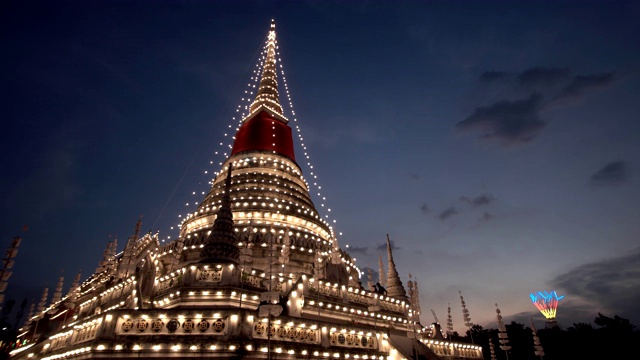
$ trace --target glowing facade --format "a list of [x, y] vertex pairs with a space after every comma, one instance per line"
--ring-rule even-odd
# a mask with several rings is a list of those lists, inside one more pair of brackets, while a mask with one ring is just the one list
[[213, 181], [211, 189], [195, 212], [184, 218], [178, 238], [162, 246], [157, 233], [139, 234], [140, 222], [120, 253], [115, 253], [116, 244], [109, 244], [99, 267], [93, 275], [47, 307], [39, 308], [20, 336], [30, 343], [14, 351], [14, 357], [43, 359], [74, 358], [220, 358], [293, 359], [298, 358], [399, 360], [417, 355], [424, 359], [453, 358], [482, 358], [482, 352], [479, 346], [435, 340], [416, 332], [415, 316], [395, 267], [389, 245], [388, 295], [365, 289], [358, 281], [361, 275], [352, 258], [340, 248], [332, 228], [317, 211], [309, 193], [309, 187], [295, 158], [291, 128], [280, 104], [276, 66], [277, 44], [275, 27], [272, 23], [265, 46], [260, 82], [255, 98], [237, 131], [231, 152]]

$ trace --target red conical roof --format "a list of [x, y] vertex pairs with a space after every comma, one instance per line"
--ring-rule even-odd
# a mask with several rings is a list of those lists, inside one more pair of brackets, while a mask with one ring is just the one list
[[285, 156], [295, 161], [291, 127], [287, 126], [288, 121], [283, 115], [282, 107], [279, 100], [276, 65], [276, 42], [275, 23], [272, 22], [265, 46], [266, 55], [259, 87], [255, 99], [250, 107], [250, 114], [243, 120], [243, 124], [238, 131], [233, 146], [231, 155], [246, 151], [262, 150], [275, 152]]

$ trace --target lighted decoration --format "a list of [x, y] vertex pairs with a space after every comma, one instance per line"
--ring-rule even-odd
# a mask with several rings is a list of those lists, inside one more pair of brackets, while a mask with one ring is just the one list
[[539, 291], [536, 293], [531, 293], [530, 297], [534, 305], [543, 315], [546, 319], [551, 321], [555, 319], [559, 300], [563, 299], [565, 296], [560, 296], [554, 291], [549, 292], [545, 291]]
[[451, 312], [451, 308], [450, 304], [448, 304], [447, 317], [447, 333], [448, 337], [452, 335], [454, 330], [453, 329], [453, 324]]
[[499, 308], [496, 302], [496, 313], [499, 333], [498, 334], [500, 344], [500, 348], [504, 351], [508, 360], [508, 352], [512, 347], [508, 345], [509, 341], [505, 325]]
[[468, 309], [466, 308], [466, 304], [463, 297], [461, 293], [461, 291], [459, 291], [462, 309], [463, 315], [464, 325], [469, 328], [473, 327]]
[[534, 347], [534, 352], [536, 356], [540, 356], [542, 359], [544, 355], [545, 355], [544, 350], [540, 342], [540, 340], [537, 334], [537, 331], [534, 325], [533, 319], [531, 317], [531, 327], [533, 339]]
[[491, 360], [497, 360], [496, 356], [495, 351], [494, 345], [492, 339], [491, 339], [489, 343], [490, 348], [490, 352]]

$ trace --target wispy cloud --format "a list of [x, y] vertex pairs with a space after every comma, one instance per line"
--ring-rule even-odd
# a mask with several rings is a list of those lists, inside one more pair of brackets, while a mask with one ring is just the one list
[[438, 215], [438, 218], [442, 220], [445, 220], [457, 214], [458, 214], [458, 210], [454, 207], [450, 207], [443, 211]]
[[483, 194], [478, 196], [470, 198], [465, 196], [461, 197], [460, 200], [468, 203], [474, 207], [483, 206], [487, 205], [493, 202], [496, 199], [490, 194]]
[[420, 207], [420, 209], [421, 213], [426, 215], [430, 213], [431, 211], [427, 203], [425, 201]]
[[480, 133], [480, 139], [497, 141], [503, 145], [520, 145], [528, 143], [535, 139], [546, 127], [547, 121], [541, 118], [541, 112], [560, 106], [566, 106], [580, 101], [594, 91], [606, 89], [622, 77], [617, 72], [610, 72], [598, 74], [572, 75], [569, 67], [554, 67], [536, 66], [517, 73], [512, 73], [500, 71], [487, 71], [481, 74], [478, 80], [483, 86], [491, 88], [494, 95], [498, 99], [486, 105], [476, 107], [474, 111], [463, 120], [456, 123], [456, 129], [460, 131]]
[[627, 181], [629, 177], [629, 172], [627, 164], [623, 161], [615, 161], [609, 163], [599, 170], [590, 176], [589, 181], [591, 185], [600, 186], [607, 186], [618, 185]]
[[565, 83], [570, 76], [570, 72], [569, 68], [541, 67], [536, 67], [527, 69], [517, 75], [517, 81], [519, 85], [529, 88], [546, 88], [555, 86], [559, 84]]
[[588, 93], [592, 91], [604, 89], [613, 84], [616, 79], [616, 72], [611, 72], [609, 73], [581, 76], [575, 76], [571, 82], [561, 90], [561, 92], [551, 101], [555, 105], [572, 103], [581, 100]]
[[368, 255], [368, 247], [361, 247], [353, 246], [349, 246], [348, 248], [348, 252], [352, 254], [356, 254], [357, 253], [363, 255]]
[[476, 130], [481, 133], [481, 138], [499, 141], [506, 145], [526, 143], [534, 139], [547, 124], [539, 118], [539, 113], [541, 106], [541, 96], [537, 94], [532, 94], [529, 98], [512, 101], [505, 100], [497, 102], [487, 107], [479, 107], [470, 115], [465, 119], [456, 124], [456, 128], [461, 131]]
[[482, 221], [487, 221], [491, 220], [495, 218], [495, 216], [487, 212], [485, 212], [480, 218], [479, 220]]

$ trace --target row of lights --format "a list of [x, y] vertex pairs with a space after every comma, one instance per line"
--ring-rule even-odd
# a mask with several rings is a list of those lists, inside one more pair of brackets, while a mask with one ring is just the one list
[[[213, 344], [206, 347], [202, 347], [197, 345], [181, 345], [179, 344], [169, 345], [155, 344], [148, 348], [155, 351], [166, 349], [177, 352], [186, 349], [192, 351], [205, 350], [234, 351], [238, 349], [239, 345], [217, 345]], [[352, 358], [359, 359], [383, 360], [386, 358], [381, 355], [377, 356], [372, 354], [355, 354], [332, 352], [334, 353], [314, 351], [302, 350], [298, 352], [305, 356], [311, 354], [317, 357], [327, 357], [340, 358], [341, 356], [346, 359]], [[91, 352], [91, 347], [83, 347], [77, 349], [71, 350], [64, 353], [42, 358], [42, 360], [52, 360], [79, 355]], [[267, 347], [255, 347], [251, 344], [247, 344], [244, 348], [248, 351], [256, 351], [265, 353], [269, 352]], [[292, 349], [284, 349], [281, 347], [274, 347], [273, 350], [276, 353], [286, 353], [292, 355], [296, 355], [296, 350]], [[136, 344], [130, 349], [134, 351], [140, 351], [145, 349], [144, 345]], [[121, 344], [113, 345], [113, 350], [118, 351], [125, 350], [125, 346]], [[107, 346], [103, 344], [96, 346], [95, 350], [100, 351], [107, 350]], [[33, 357], [33, 352], [27, 357]]]

